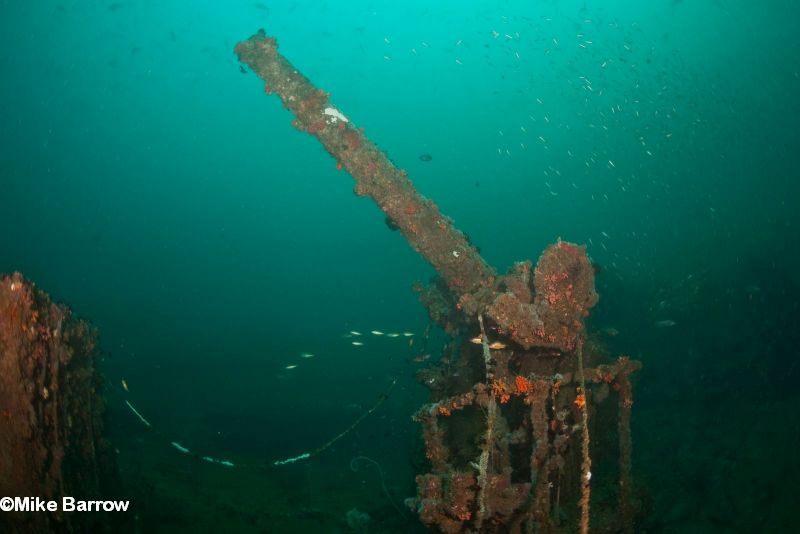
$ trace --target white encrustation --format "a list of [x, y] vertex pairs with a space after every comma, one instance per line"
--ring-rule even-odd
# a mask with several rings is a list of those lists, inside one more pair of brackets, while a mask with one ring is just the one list
[[332, 107], [328, 107], [324, 109], [324, 114], [331, 117], [330, 122], [335, 124], [339, 120], [346, 123], [350, 121], [340, 112], [340, 111]]

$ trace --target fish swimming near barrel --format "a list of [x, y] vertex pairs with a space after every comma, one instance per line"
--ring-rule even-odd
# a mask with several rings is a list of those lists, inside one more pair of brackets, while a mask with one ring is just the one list
[[421, 154], [419, 157], [420, 160], [424, 162], [429, 162], [433, 159], [431, 155], [426, 153], [425, 154]]

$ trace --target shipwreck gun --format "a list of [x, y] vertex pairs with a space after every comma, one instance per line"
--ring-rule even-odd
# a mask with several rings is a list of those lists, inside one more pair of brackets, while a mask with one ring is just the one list
[[632, 391], [629, 377], [641, 364], [624, 357], [590, 369], [596, 351], [587, 349], [584, 319], [597, 301], [594, 282], [594, 269], [584, 247], [561, 241], [547, 247], [534, 267], [531, 261], [516, 262], [505, 275], [498, 275], [448, 217], [415, 189], [405, 170], [398, 167], [316, 87], [279, 53], [277, 41], [262, 30], [234, 48], [238, 58], [263, 80], [265, 94], [276, 94], [294, 117], [293, 126], [315, 137], [335, 160], [337, 167], [353, 176], [356, 195], [370, 197], [384, 213], [388, 222], [434, 267], [440, 278], [426, 288], [417, 288], [432, 318], [453, 336], [481, 333], [472, 339], [453, 344], [461, 373], [439, 367], [420, 371], [420, 376], [432, 391], [433, 401], [420, 409], [415, 416], [422, 425], [431, 473], [417, 476], [418, 495], [408, 503], [425, 523], [447, 532], [496, 532], [501, 524], [510, 532], [559, 530], [562, 501], [572, 500], [580, 505], [580, 515], [566, 514], [582, 532], [588, 531], [591, 468], [588, 418], [594, 385], [607, 396], [609, 388], [618, 393], [619, 465], [618, 509], [610, 513], [619, 530], [632, 530], [630, 463], [631, 446], [629, 425]]
[[534, 274], [529, 262], [517, 263], [506, 276], [500, 276], [485, 262], [476, 249], [431, 200], [424, 197], [415, 189], [405, 170], [399, 168], [338, 109], [331, 104], [327, 93], [317, 88], [279, 53], [276, 40], [260, 32], [235, 47], [240, 60], [265, 81], [264, 92], [279, 95], [283, 105], [294, 115], [293, 126], [317, 138], [335, 160], [338, 168], [346, 170], [355, 180], [355, 194], [371, 198], [386, 215], [388, 221], [401, 232], [410, 245], [434, 267], [454, 297], [459, 310], [474, 320], [480, 312], [492, 319], [510, 339], [526, 349], [536, 346], [572, 350], [582, 329], [582, 319], [598, 299], [594, 289], [594, 272], [583, 247], [562, 242], [545, 251]]

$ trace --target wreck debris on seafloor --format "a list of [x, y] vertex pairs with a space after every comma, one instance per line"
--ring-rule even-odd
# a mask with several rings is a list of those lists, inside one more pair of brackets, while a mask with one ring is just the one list
[[[65, 306], [53, 303], [45, 293], [17, 273], [0, 278], [0, 496], [31, 496], [61, 502], [62, 497], [71, 496], [82, 499], [107, 499], [119, 488], [112, 447], [103, 438], [104, 403], [100, 394], [101, 379], [95, 367], [96, 331], [86, 322], [75, 318]], [[108, 515], [100, 513], [86, 514], [65, 513], [60, 510], [49, 512], [3, 512], [0, 516], [0, 531], [20, 532], [87, 531], [111, 524]]]
[[[277, 95], [294, 116], [293, 127], [315, 136], [336, 161], [338, 169], [347, 171], [355, 180], [355, 194], [372, 198], [385, 214], [388, 225], [400, 231], [412, 247], [434, 266], [439, 276], [427, 287], [418, 284], [416, 288], [432, 319], [454, 338], [442, 360], [450, 363], [421, 370], [418, 378], [431, 389], [431, 400], [415, 416], [422, 426], [430, 472], [417, 477], [418, 495], [408, 502], [425, 524], [445, 532], [528, 532], [589, 531], [590, 486], [616, 487], [616, 506], [609, 506], [607, 494], [592, 516], [592, 531], [632, 531], [636, 513], [631, 475], [630, 415], [633, 401], [630, 375], [642, 365], [626, 357], [608, 358], [586, 333], [584, 320], [597, 301], [593, 269], [584, 247], [560, 241], [546, 248], [535, 266], [529, 261], [518, 262], [504, 275], [499, 275], [434, 203], [417, 192], [404, 170], [399, 168], [330, 102], [328, 94], [317, 88], [279, 53], [277, 42], [262, 31], [235, 46], [239, 60], [265, 81], [264, 92]], [[606, 478], [592, 477], [590, 455], [596, 459], [596, 470]], [[480, 322], [481, 346], [466, 341], [477, 333]], [[491, 350], [488, 339], [498, 343], [499, 350]], [[604, 402], [614, 392], [618, 403]], [[616, 445], [611, 446], [608, 436], [616, 436]]]

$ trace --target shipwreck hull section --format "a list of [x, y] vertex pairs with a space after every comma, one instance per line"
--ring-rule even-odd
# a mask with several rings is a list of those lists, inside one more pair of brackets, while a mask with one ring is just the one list
[[[87, 322], [74, 318], [69, 309], [52, 302], [48, 295], [18, 274], [0, 278], [0, 496], [29, 497], [60, 501], [65, 495], [84, 500], [110, 498], [118, 489], [113, 450], [103, 438], [104, 401], [101, 396], [101, 379], [95, 367], [96, 332]], [[0, 532], [51, 532], [98, 529], [111, 526], [110, 517], [102, 513], [67, 513], [56, 512], [9, 512], [0, 514]]]

